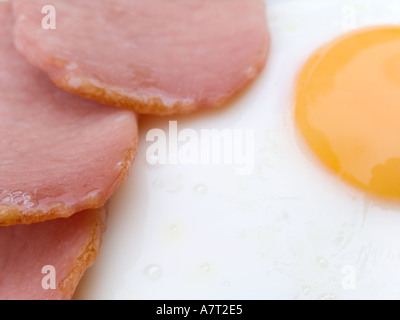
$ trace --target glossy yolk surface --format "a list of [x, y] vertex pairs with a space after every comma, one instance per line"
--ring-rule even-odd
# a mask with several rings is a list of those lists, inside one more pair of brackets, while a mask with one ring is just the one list
[[385, 198], [400, 199], [400, 27], [381, 27], [366, 29], [348, 34], [321, 48], [311, 57], [304, 67], [299, 77], [297, 86], [295, 118], [298, 126], [308, 145], [325, 164], [342, 178], [365, 191]]

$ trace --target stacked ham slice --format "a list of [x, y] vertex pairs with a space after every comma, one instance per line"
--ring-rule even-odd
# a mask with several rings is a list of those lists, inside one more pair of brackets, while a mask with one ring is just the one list
[[[163, 115], [188, 112], [202, 108], [219, 107], [239, 92], [255, 78], [264, 66], [269, 47], [264, 0], [69, 0], [13, 0], [13, 7], [16, 19], [15, 29], [16, 43], [19, 50], [35, 66], [45, 71], [58, 86], [86, 97], [141, 113]], [[41, 10], [44, 5], [54, 5], [58, 17], [55, 31], [44, 30], [39, 22], [42, 18]]]
[[101, 241], [101, 236], [105, 228], [106, 213], [104, 208], [78, 213], [67, 219], [57, 219], [45, 222], [28, 225], [17, 225], [10, 227], [0, 227], [0, 299], [22, 299], [26, 300], [39, 299], [70, 299], [85, 270], [94, 263], [99, 253]]
[[[17, 53], [12, 40], [12, 15], [9, 5], [0, 3], [0, 92], [0, 226], [0, 299], [70, 299], [83, 273], [96, 259], [99, 251], [101, 235], [105, 228], [106, 211], [103, 207], [121, 182], [125, 179], [136, 151], [137, 139], [137, 119], [133, 113], [112, 108], [77, 97], [54, 86], [46, 75], [30, 65]], [[45, 276], [54, 277], [56, 288], [48, 288], [41, 283]], [[44, 266], [54, 267], [54, 274], [42, 274]], [[70, 219], [60, 219], [72, 215]]]
[[103, 206], [119, 184], [124, 180], [136, 150], [137, 142], [137, 121], [134, 113], [104, 106], [90, 100], [86, 100], [57, 88], [45, 74], [31, 66], [15, 49], [12, 41], [11, 16], [3, 3], [1, 21], [6, 23], [0, 30], [0, 172], [0, 225], [9, 225], [19, 223], [32, 223], [60, 217], [68, 217], [76, 212]]
[[[70, 299], [84, 272], [97, 258], [107, 215], [105, 209], [107, 202], [127, 176], [136, 153], [138, 138], [137, 117], [134, 112], [162, 115], [190, 112], [197, 109], [222, 106], [256, 77], [265, 64], [269, 47], [263, 0], [62, 0], [12, 0], [12, 5], [0, 2], [0, 271], [0, 299]], [[42, 24], [42, 10], [43, 5], [53, 5], [57, 14], [57, 26], [55, 30], [44, 30]], [[48, 287], [45, 282], [47, 276], [56, 286]]]

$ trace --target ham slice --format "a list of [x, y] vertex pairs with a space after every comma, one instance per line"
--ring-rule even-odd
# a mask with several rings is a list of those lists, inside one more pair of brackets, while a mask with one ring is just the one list
[[[101, 102], [147, 114], [164, 115], [178, 113], [187, 113], [200, 108], [219, 107], [253, 81], [264, 67], [269, 49], [269, 38], [264, 0], [63, 0], [12, 0], [16, 20], [15, 29], [15, 39], [18, 50], [35, 66], [45, 71], [57, 85], [69, 91]], [[51, 27], [51, 17], [41, 13], [44, 5], [52, 5], [55, 10], [55, 29], [43, 29], [42, 22]]]
[[10, 5], [4, 3], [0, 3], [0, 156], [0, 225], [27, 224], [62, 217], [67, 217], [77, 212], [102, 207], [126, 177], [137, 147], [137, 120], [134, 113], [102, 105], [66, 92], [56, 87], [43, 72], [34, 68], [15, 50], [12, 39], [12, 17]]
[[105, 229], [106, 209], [95, 209], [74, 215], [66, 220], [62, 218], [35, 224], [0, 227], [0, 300], [64, 300], [71, 299], [80, 280], [86, 269], [92, 265], [98, 256], [101, 240], [101, 235]]

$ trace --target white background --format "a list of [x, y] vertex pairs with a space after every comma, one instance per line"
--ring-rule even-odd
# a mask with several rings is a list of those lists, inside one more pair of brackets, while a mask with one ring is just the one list
[[[104, 236], [100, 257], [93, 267], [87, 271], [75, 295], [76, 299], [394, 299], [400, 299], [400, 206], [380, 203], [340, 181], [316, 161], [302, 142], [294, 125], [292, 99], [297, 75], [304, 62], [315, 49], [351, 28], [375, 24], [400, 23], [400, 1], [365, 0], [353, 1], [329, 0], [267, 0], [269, 25], [272, 37], [271, 53], [267, 68], [256, 82], [243, 94], [226, 108], [183, 117], [157, 118], [143, 117], [140, 124], [141, 138], [140, 149], [129, 179], [112, 199], [108, 229]], [[168, 132], [168, 120], [177, 120], [179, 129], [191, 128], [196, 130], [217, 128], [254, 129], [256, 134], [255, 167], [254, 174], [247, 176], [235, 176], [235, 167], [219, 165], [167, 165], [151, 166], [146, 161], [146, 149], [152, 144], [146, 141], [146, 133], [152, 128], [160, 128]], [[344, 266], [350, 266], [356, 273], [354, 290], [341, 284], [347, 277], [342, 272]]]

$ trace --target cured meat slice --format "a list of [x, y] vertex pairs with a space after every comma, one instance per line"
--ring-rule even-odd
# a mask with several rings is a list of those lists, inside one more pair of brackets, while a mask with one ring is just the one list
[[12, 17], [10, 5], [0, 3], [0, 156], [0, 225], [27, 224], [62, 217], [67, 217], [77, 212], [103, 206], [126, 176], [135, 153], [137, 144], [137, 120], [134, 113], [102, 105], [66, 92], [58, 88], [48, 79], [47, 75], [31, 66], [14, 48], [12, 38]]
[[0, 227], [0, 300], [63, 300], [71, 299], [80, 280], [86, 269], [92, 265], [98, 256], [101, 240], [101, 235], [105, 229], [106, 209], [95, 209], [90, 211], [83, 212], [66, 219], [62, 218], [29, 225], [20, 225], [5, 227]]
[[[109, 104], [133, 110], [139, 113], [162, 115], [177, 113], [186, 113], [201, 108], [219, 107], [255, 79], [265, 65], [269, 49], [269, 38], [264, 0], [101, 0], [13, 0], [13, 7], [16, 20], [15, 37], [18, 50], [25, 55], [32, 64], [46, 72], [57, 85], [69, 91]], [[52, 5], [54, 9], [47, 15], [41, 13], [43, 6]], [[46, 29], [55, 21], [54, 29]]]

